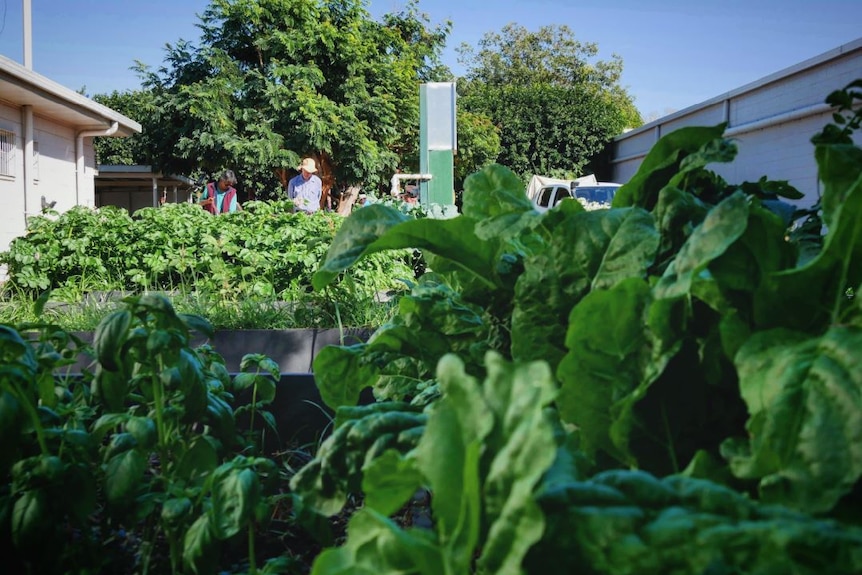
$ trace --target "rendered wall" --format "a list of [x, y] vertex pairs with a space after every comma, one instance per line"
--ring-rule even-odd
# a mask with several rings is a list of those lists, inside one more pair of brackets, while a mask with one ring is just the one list
[[23, 155], [21, 151], [22, 139], [21, 115], [18, 109], [0, 103], [0, 129], [11, 132], [15, 135], [13, 175], [0, 175], [0, 212], [3, 216], [0, 220], [0, 251], [5, 251], [13, 238], [22, 234], [25, 229], [25, 204], [23, 180], [21, 176], [23, 169], [22, 159]]
[[89, 206], [94, 206], [94, 194], [95, 158], [92, 138], [84, 138], [85, 170], [81, 189], [77, 190], [75, 136], [75, 129], [60, 125], [38, 116], [33, 117], [33, 138], [38, 148], [28, 175], [33, 181], [25, 198], [24, 140], [23, 111], [17, 107], [0, 102], [0, 128], [14, 133], [14, 167], [12, 175], [0, 176], [0, 212], [3, 216], [0, 220], [0, 251], [7, 250], [11, 241], [26, 232], [26, 218], [41, 213], [43, 195], [47, 202], [56, 202], [54, 209], [63, 212], [78, 204]]
[[[612, 162], [613, 180], [624, 184], [634, 175], [654, 143], [662, 136], [684, 126], [712, 126], [727, 121], [725, 136], [735, 139], [739, 150], [736, 158], [731, 164], [713, 164], [708, 167], [731, 183], [759, 180], [763, 175], [775, 180], [786, 180], [806, 195], [798, 204], [806, 208], [816, 202], [820, 190], [811, 137], [831, 121], [831, 111], [824, 101], [829, 94], [862, 77], [862, 38], [725, 94], [659, 119], [615, 138]], [[862, 136], [856, 134], [856, 142], [862, 142]]]

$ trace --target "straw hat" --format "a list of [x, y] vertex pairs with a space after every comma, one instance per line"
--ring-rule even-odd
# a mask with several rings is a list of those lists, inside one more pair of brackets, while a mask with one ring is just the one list
[[310, 173], [314, 173], [317, 171], [315, 159], [311, 158], [304, 158], [301, 163], [297, 170], [304, 170]]

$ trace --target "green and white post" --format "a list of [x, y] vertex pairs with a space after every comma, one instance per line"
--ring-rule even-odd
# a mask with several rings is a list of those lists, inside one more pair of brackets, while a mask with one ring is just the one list
[[432, 175], [430, 180], [420, 182], [420, 203], [427, 208], [430, 204], [455, 205], [454, 177], [454, 154], [457, 148], [456, 109], [456, 91], [454, 82], [434, 82], [420, 85], [420, 134], [419, 153], [420, 173]]

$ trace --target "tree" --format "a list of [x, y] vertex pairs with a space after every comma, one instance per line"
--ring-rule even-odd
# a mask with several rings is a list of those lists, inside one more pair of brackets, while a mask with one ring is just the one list
[[316, 157], [326, 186], [337, 181], [374, 185], [387, 180], [403, 155], [418, 144], [418, 84], [449, 74], [438, 59], [451, 24], [429, 28], [427, 16], [418, 12], [415, 0], [398, 13], [385, 15], [381, 22], [373, 21], [360, 0], [214, 0], [201, 16], [201, 44], [198, 48], [183, 40], [168, 46], [164, 65], [155, 72], [139, 62], [138, 71], [154, 98], [153, 115], [144, 121], [152, 131], [155, 166], [164, 171], [188, 174], [199, 168], [212, 172], [231, 166], [258, 198], [278, 195], [302, 156]]
[[579, 176], [589, 167], [591, 157], [600, 153], [609, 141], [626, 128], [641, 125], [641, 118], [628, 93], [619, 84], [622, 71], [622, 59], [614, 54], [610, 60], [597, 60], [598, 48], [596, 44], [578, 42], [566, 25], [542, 27], [535, 33], [515, 24], [509, 24], [499, 33], [488, 33], [480, 41], [478, 51], [463, 43], [459, 48], [459, 62], [466, 66], [467, 71], [459, 89], [459, 101], [465, 110], [488, 117], [500, 131], [501, 151], [498, 162], [509, 167], [526, 180], [534, 173], [567, 177]]
[[[125, 138], [99, 137], [94, 140], [97, 162], [102, 164], [133, 165], [137, 164], [148, 165], [152, 163], [153, 154], [151, 132], [145, 129], [140, 133]], [[110, 94], [96, 94], [92, 99], [97, 102], [134, 119], [145, 117], [153, 112], [153, 94], [148, 90], [124, 91], [115, 91]]]
[[458, 150], [454, 160], [454, 173], [456, 188], [461, 188], [464, 178], [488, 164], [496, 161], [500, 153], [501, 148], [499, 131], [487, 116], [470, 112], [459, 108], [457, 114]]

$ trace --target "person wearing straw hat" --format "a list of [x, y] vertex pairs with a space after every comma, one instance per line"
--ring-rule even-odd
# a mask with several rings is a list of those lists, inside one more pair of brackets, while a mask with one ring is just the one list
[[294, 210], [304, 212], [310, 214], [316, 212], [320, 207], [320, 200], [322, 192], [322, 181], [316, 174], [317, 170], [316, 163], [313, 158], [304, 158], [297, 169], [300, 173], [289, 181], [287, 192], [288, 198], [294, 202]]

